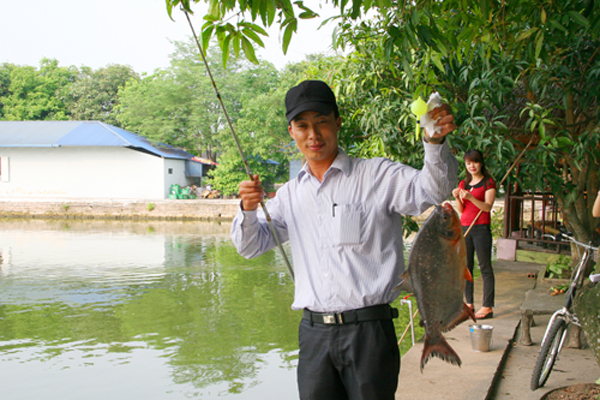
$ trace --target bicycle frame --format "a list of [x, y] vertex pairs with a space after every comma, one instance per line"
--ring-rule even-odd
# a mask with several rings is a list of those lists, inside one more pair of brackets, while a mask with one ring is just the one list
[[[582, 246], [585, 250], [580, 258], [577, 266], [574, 270], [571, 277], [570, 285], [565, 297], [565, 303], [562, 309], [555, 312], [552, 316], [548, 324], [541, 343], [542, 347], [547, 338], [548, 332], [555, 320], [560, 316], [564, 318], [567, 325], [573, 323], [580, 327], [578, 319], [569, 311], [573, 302], [580, 278], [590, 258], [593, 248], [589, 245], [585, 245], [566, 235], [563, 236], [567, 237], [575, 245], [579, 256], [579, 246]], [[558, 352], [561, 350], [565, 337], [563, 337]]]
[[[534, 366], [530, 383], [531, 390], [535, 390], [545, 385], [566, 339], [568, 328], [571, 323], [581, 326], [575, 313], [570, 311], [575, 297], [575, 293], [581, 282], [581, 278], [593, 251], [597, 250], [597, 248], [579, 242], [572, 236], [572, 233], [563, 230], [557, 237], [553, 237], [554, 240], [560, 239], [561, 235], [565, 237], [575, 245], [575, 249], [579, 258], [578, 264], [574, 269], [571, 275], [564, 305], [561, 309], [555, 312], [551, 317], [543, 337], [538, 357]], [[580, 246], [584, 249], [583, 253], [580, 252]]]

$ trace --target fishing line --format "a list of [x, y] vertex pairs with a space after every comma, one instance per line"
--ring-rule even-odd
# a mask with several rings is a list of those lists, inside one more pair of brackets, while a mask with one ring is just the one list
[[[196, 34], [187, 11], [183, 10], [184, 13], [187, 19], [195, 41], [209, 77], [229, 127], [236, 144], [247, 174], [251, 180], [255, 180], [245, 156], [223, 101], [206, 59], [204, 52]], [[292, 267], [283, 248], [279, 237], [272, 222], [271, 217], [263, 200], [261, 200], [260, 204], [263, 210], [273, 236], [276, 243], [285, 261], [290, 276], [293, 282], [294, 280], [294, 272]]]

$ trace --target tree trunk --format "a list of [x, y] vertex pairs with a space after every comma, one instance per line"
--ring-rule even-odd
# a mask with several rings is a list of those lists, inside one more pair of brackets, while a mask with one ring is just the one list
[[579, 291], [574, 303], [576, 313], [581, 323], [582, 328], [586, 335], [588, 343], [594, 354], [597, 362], [600, 366], [600, 284], [590, 284], [588, 280], [584, 286]]

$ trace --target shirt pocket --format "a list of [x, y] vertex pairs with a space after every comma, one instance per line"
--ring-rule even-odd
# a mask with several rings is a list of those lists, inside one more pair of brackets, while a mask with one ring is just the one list
[[362, 241], [362, 234], [364, 222], [364, 215], [362, 207], [362, 204], [339, 204], [335, 206], [334, 227], [335, 242], [339, 245], [345, 245], [360, 244]]

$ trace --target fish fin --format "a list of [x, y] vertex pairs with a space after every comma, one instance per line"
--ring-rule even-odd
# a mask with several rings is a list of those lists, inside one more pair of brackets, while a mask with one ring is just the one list
[[414, 293], [414, 291], [410, 282], [408, 271], [409, 270], [405, 270], [400, 276], [401, 281], [400, 282], [400, 283], [393, 288], [393, 291], [402, 290], [407, 292], [408, 293]]
[[464, 278], [470, 282], [473, 282], [473, 278], [471, 273], [467, 267], [465, 267], [464, 270]]
[[424, 346], [420, 366], [421, 374], [426, 363], [434, 356], [435, 356], [447, 362], [451, 363], [460, 367], [462, 363], [459, 356], [456, 353], [449, 345], [441, 334], [433, 337], [426, 333], [424, 341]]
[[464, 302], [463, 304], [463, 308], [460, 314], [443, 329], [441, 331], [446, 332], [452, 329], [463, 322], [469, 319], [470, 318], [475, 322], [477, 322], [476, 318], [473, 312], [470, 307], [468, 307]]

